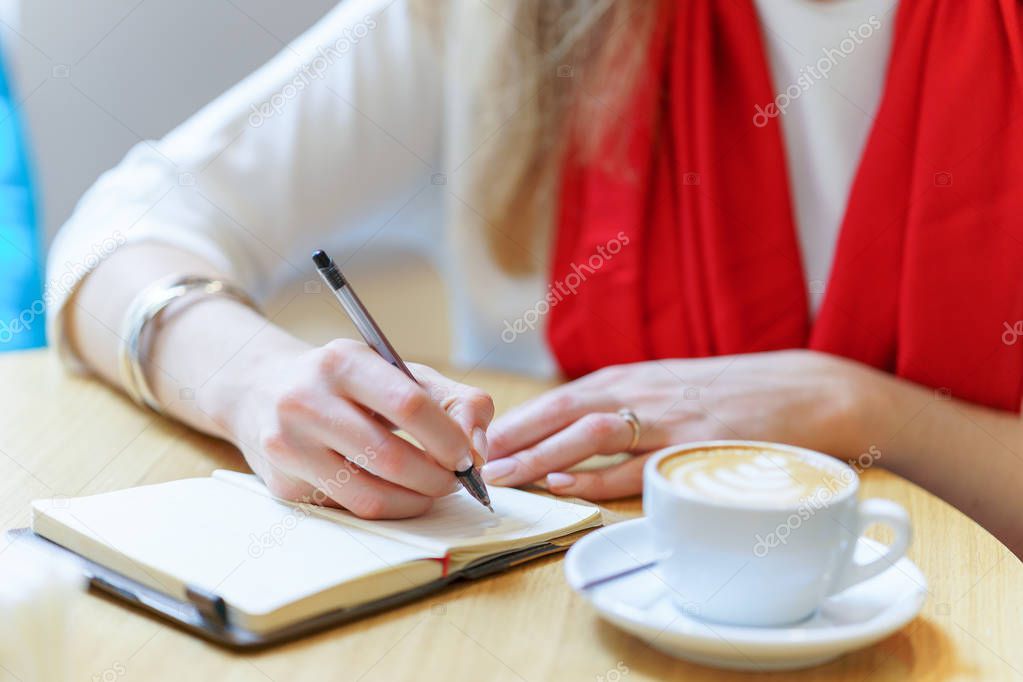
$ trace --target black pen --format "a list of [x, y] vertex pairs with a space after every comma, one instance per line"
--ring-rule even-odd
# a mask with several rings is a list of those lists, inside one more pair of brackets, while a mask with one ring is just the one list
[[[389, 363], [400, 370], [414, 382], [419, 383], [405, 364], [335, 264], [333, 260], [322, 250], [316, 250], [311, 257], [321, 276], [331, 289], [349, 317], [356, 326], [366, 343]], [[454, 472], [458, 480], [471, 496], [489, 509], [494, 513], [486, 486], [479, 471], [474, 464], [464, 470]]]

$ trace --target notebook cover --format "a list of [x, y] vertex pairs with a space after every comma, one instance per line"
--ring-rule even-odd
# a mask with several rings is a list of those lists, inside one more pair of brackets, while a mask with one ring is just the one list
[[232, 624], [224, 600], [199, 588], [189, 590], [190, 601], [176, 599], [107, 568], [32, 532], [29, 527], [7, 531], [9, 542], [32, 542], [66, 561], [75, 561], [88, 580], [91, 589], [111, 596], [147, 613], [167, 620], [188, 632], [220, 645], [237, 650], [250, 650], [269, 647], [286, 642], [376, 613], [408, 603], [439, 591], [455, 581], [485, 577], [533, 559], [567, 550], [571, 543], [562, 538], [557, 542], [548, 542], [481, 559], [454, 573], [417, 587], [370, 602], [331, 611], [268, 633], [257, 633]]

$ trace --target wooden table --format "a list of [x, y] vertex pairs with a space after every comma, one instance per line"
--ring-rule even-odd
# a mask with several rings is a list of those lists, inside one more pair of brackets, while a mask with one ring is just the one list
[[[438, 596], [263, 653], [238, 654], [225, 651], [110, 601], [90, 596], [76, 602], [69, 655], [75, 679], [110, 681], [198, 680], [281, 682], [337, 680], [428, 680], [538, 682], [550, 680], [733, 680], [747, 677], [685, 663], [668, 657], [602, 621], [565, 585], [560, 558], [548, 558], [513, 572], [455, 588]], [[27, 525], [30, 499], [57, 495], [74, 496], [210, 473], [214, 468], [245, 468], [234, 449], [142, 412], [110, 390], [92, 381], [67, 377], [49, 352], [0, 354], [0, 508], [6, 528]], [[880, 644], [807, 672], [755, 676], [759, 679], [826, 680], [1023, 680], [1023, 564], [995, 539], [963, 515], [917, 487], [883, 471], [869, 471], [864, 478], [865, 494], [893, 498], [906, 506], [915, 522], [916, 538], [910, 554], [930, 580], [930, 593], [922, 616]], [[469, 380], [491, 391], [502, 410], [540, 391], [544, 385], [525, 379], [474, 371]], [[609, 504], [611, 509], [631, 515], [641, 513], [638, 498]]]

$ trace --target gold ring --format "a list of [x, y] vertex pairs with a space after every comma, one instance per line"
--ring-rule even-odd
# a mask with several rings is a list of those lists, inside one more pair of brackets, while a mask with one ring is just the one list
[[632, 438], [626, 450], [631, 452], [635, 449], [639, 442], [641, 434], [641, 423], [635, 412], [627, 408], [621, 408], [616, 412], [620, 417], [628, 423], [632, 431]]

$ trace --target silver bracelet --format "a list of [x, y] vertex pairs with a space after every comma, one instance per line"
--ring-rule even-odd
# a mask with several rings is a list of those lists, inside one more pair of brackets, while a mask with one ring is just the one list
[[145, 363], [151, 343], [146, 333], [147, 329], [171, 303], [186, 296], [193, 295], [196, 301], [208, 296], [221, 296], [235, 300], [257, 311], [258, 307], [248, 294], [236, 286], [224, 281], [206, 277], [174, 275], [147, 286], [134, 297], [126, 312], [121, 330], [121, 341], [119, 347], [119, 371], [122, 385], [125, 391], [134, 402], [160, 413], [160, 405], [147, 380]]

